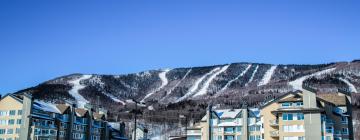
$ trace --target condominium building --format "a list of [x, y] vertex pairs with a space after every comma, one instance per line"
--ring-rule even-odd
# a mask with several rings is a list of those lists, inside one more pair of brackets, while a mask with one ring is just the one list
[[299, 91], [286, 94], [268, 103], [261, 107], [261, 116], [263, 119], [264, 135], [264, 139], [269, 140], [316, 140], [314, 139], [323, 140], [346, 140], [353, 139], [350, 97], [348, 94], [339, 92], [340, 93], [326, 94], [316, 94], [312, 89], [304, 89], [303, 91]]
[[199, 124], [194, 126], [187, 129], [187, 140], [206, 140], [210, 139], [215, 140], [239, 140], [248, 138], [252, 140], [256, 140], [256, 139], [261, 137], [261, 120], [259, 115], [259, 111], [256, 109], [224, 109], [220, 110], [208, 110], [206, 115], [202, 118]]
[[0, 140], [66, 140], [106, 140], [110, 139], [111, 130], [106, 121], [106, 114], [100, 111], [94, 111], [90, 108], [86, 109], [82, 108], [76, 108], [75, 105], [59, 104], [56, 105], [39, 101], [34, 101], [30, 95], [25, 94], [23, 95], [8, 95], [0, 99]]
[[350, 98], [349, 94], [341, 92], [330, 94], [318, 94], [310, 89], [301, 91], [291, 92], [263, 104], [259, 109], [236, 109], [214, 110], [209, 109], [206, 114], [197, 125], [196, 125], [187, 129], [187, 139], [190, 140], [306, 140], [352, 140], [353, 136]]

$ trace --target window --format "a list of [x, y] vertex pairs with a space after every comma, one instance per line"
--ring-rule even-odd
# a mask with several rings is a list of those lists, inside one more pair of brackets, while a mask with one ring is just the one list
[[0, 135], [5, 134], [5, 131], [7, 130], [3, 129], [0, 129]]
[[8, 119], [8, 125], [14, 125], [15, 121], [14, 119], [10, 119], [9, 121]]
[[303, 125], [284, 125], [283, 127], [283, 131], [286, 132], [304, 132], [304, 128]]
[[15, 116], [16, 114], [16, 110], [10, 110], [9, 113], [10, 116]]
[[286, 103], [282, 103], [282, 107], [287, 108], [287, 107], [291, 107], [292, 105], [292, 103], [288, 102], [284, 102]]
[[18, 110], [18, 115], [22, 115], [22, 110]]
[[300, 107], [303, 106], [303, 102], [296, 102], [296, 106]]
[[15, 133], [18, 134], [20, 133], [20, 128], [16, 128], [16, 129]]
[[13, 132], [14, 134], [13, 129], [7, 129], [7, 134], [13, 134]]
[[7, 111], [0, 110], [0, 116], [6, 116], [7, 115]]
[[331, 127], [326, 127], [326, 133], [333, 133], [333, 127], [329, 126]]
[[237, 139], [235, 140], [241, 140], [241, 135], [237, 135]]
[[241, 132], [241, 126], [237, 126], [236, 128], [236, 132]]
[[234, 127], [225, 127], [224, 130], [225, 133], [234, 133]]
[[224, 136], [225, 140], [234, 140], [234, 136], [232, 136], [226, 135], [228, 136]]
[[297, 120], [304, 120], [304, 114], [302, 113], [297, 113]]
[[17, 119], [17, 123], [16, 124], [20, 125], [22, 121], [21, 119]]
[[348, 118], [343, 116], [341, 118], [341, 123], [346, 124], [348, 123]]
[[282, 118], [283, 116], [283, 120], [293, 120], [293, 114], [289, 113], [283, 113]]
[[342, 134], [347, 135], [349, 134], [348, 129], [349, 128], [342, 128]]
[[7, 125], [7, 121], [5, 120], [0, 120], [0, 125]]
[[50, 130], [50, 135], [56, 136], [56, 130]]
[[222, 136], [218, 136], [218, 140], [222, 140]]

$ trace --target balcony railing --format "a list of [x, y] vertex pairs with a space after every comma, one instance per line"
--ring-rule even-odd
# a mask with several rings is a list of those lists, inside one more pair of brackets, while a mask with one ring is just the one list
[[279, 124], [278, 120], [271, 120], [269, 121], [270, 125], [271, 126], [279, 126]]
[[270, 131], [270, 136], [273, 137], [279, 137], [279, 131]]

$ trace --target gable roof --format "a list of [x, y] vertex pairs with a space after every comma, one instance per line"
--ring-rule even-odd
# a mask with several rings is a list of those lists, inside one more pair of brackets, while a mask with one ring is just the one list
[[76, 116], [81, 117], [85, 117], [83, 116], [87, 115], [88, 111], [82, 108], [76, 108], [75, 111]]
[[64, 114], [66, 110], [67, 111], [70, 107], [71, 106], [64, 104], [57, 104], [56, 106], [57, 108], [60, 112], [60, 114]]
[[289, 92], [282, 95], [268, 102], [267, 102], [261, 106], [260, 105], [260, 109], [262, 109], [271, 104], [275, 102], [277, 102], [283, 98], [291, 94], [296, 95], [300, 95], [298, 94], [303, 92], [299, 90], [297, 90], [295, 91]]
[[102, 114], [95, 112], [93, 114], [94, 119], [97, 120], [104, 120], [105, 118], [105, 114]]

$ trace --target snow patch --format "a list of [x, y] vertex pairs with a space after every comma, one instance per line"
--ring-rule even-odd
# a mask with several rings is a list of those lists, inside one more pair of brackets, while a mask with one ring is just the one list
[[79, 94], [79, 90], [83, 89], [84, 88], [86, 87], [82, 85], [81, 86], [80, 81], [88, 79], [92, 77], [92, 75], [84, 75], [79, 78], [72, 81], [69, 81], [69, 83], [73, 85], [73, 86], [71, 90], [69, 90], [69, 94], [74, 97], [77, 102], [78, 107], [83, 108], [84, 108], [85, 104], [90, 102], [86, 100], [83, 96]]
[[351, 92], [353, 92], [357, 93], [357, 90], [355, 86], [350, 82], [346, 79], [342, 78], [339, 78], [339, 80], [340, 80], [347, 84]]
[[161, 79], [162, 83], [160, 87], [159, 87], [154, 91], [153, 91], [145, 96], [141, 101], [142, 102], [143, 102], [149, 97], [155, 93], [159, 91], [168, 84], [168, 80], [166, 76], [166, 74], [171, 70], [169, 69], [165, 69], [163, 72], [159, 73], [159, 78]]
[[252, 74], [252, 75], [249, 80], [245, 85], [246, 86], [253, 81], [254, 77], [258, 70], [259, 66], [260, 65], [257, 65], [253, 73]]
[[60, 110], [59, 111], [55, 104], [50, 103], [42, 101], [34, 101], [34, 108], [42, 110], [47, 112], [60, 113], [61, 113]]
[[274, 72], [277, 67], [278, 66], [270, 66], [272, 67], [268, 70], [266, 72], [264, 76], [260, 82], [259, 82], [258, 86], [260, 86], [265, 85], [269, 83]]
[[294, 88], [292, 89], [298, 90], [302, 90], [302, 86], [303, 82], [304, 81], [309, 78], [316, 76], [319, 76], [324, 74], [329, 73], [335, 70], [337, 68], [329, 68], [331, 69], [326, 69], [312, 74], [301, 77], [295, 80], [288, 83], [290, 85]]
[[198, 89], [201, 82], [203, 82], [203, 80], [207, 77], [211, 75], [217, 71], [221, 69], [218, 67], [216, 68], [215, 68], [198, 79], [197, 80], [187, 93], [183, 96], [177, 100], [175, 101], [178, 102], [179, 102], [187, 98], [192, 95], [193, 95], [194, 92]]
[[127, 104], [125, 102], [118, 99], [114, 96], [110, 94], [104, 93], [102, 93], [112, 99], [114, 101], [118, 103], [120, 103], [124, 105]]
[[249, 70], [252, 65], [250, 64], [249, 64], [244, 71], [237, 76], [237, 77], [229, 81], [220, 91], [221, 92], [226, 90], [230, 85], [241, 77]]
[[206, 94], [208, 91], [208, 87], [209, 87], [211, 82], [220, 74], [227, 70], [230, 65], [225, 65], [227, 66], [224, 66], [218, 71], [211, 75], [204, 84], [204, 86], [196, 93], [195, 93], [194, 97], [200, 96]]

